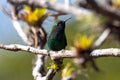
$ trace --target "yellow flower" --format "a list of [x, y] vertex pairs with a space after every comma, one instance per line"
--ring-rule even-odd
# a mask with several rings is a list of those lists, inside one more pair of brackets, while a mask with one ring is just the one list
[[88, 36], [85, 35], [79, 35], [77, 38], [76, 42], [75, 40], [75, 47], [76, 45], [78, 49], [79, 48], [85, 50], [91, 47], [93, 40], [93, 36], [86, 37]]
[[47, 11], [47, 9], [45, 8], [35, 8], [35, 10], [32, 10], [30, 6], [25, 6], [24, 10], [25, 10], [27, 14], [25, 14], [26, 18], [25, 16], [26, 19], [25, 20], [31, 24], [35, 24], [40, 18], [44, 16]]
[[48, 11], [47, 10], [46, 8], [36, 8], [34, 12], [33, 13], [39, 18], [40, 18], [44, 15], [46, 15], [44, 14]]
[[53, 63], [52, 64], [51, 62], [50, 67], [47, 68], [51, 68], [55, 70], [56, 72], [59, 68], [58, 65]]
[[34, 24], [39, 18], [35, 15], [37, 14], [31, 13], [28, 15], [28, 19], [27, 19], [29, 23]]
[[70, 65], [72, 64], [68, 63], [67, 64], [63, 70], [62, 71], [62, 78], [68, 77], [69, 76], [73, 73], [74, 69], [70, 67], [72, 66]]

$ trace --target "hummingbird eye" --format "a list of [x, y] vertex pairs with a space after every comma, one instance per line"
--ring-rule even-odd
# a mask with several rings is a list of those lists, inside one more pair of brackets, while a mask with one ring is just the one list
[[62, 25], [63, 24], [62, 21], [59, 21], [57, 25], [58, 26]]
[[57, 24], [58, 28], [61, 24], [59, 24], [61, 23]]

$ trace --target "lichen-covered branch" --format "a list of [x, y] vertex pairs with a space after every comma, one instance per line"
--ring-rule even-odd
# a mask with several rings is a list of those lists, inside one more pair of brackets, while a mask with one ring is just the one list
[[36, 61], [35, 61], [33, 69], [32, 74], [35, 80], [37, 80], [38, 76], [40, 78], [46, 75], [45, 71], [44, 70], [44, 60], [45, 56], [41, 55], [37, 55], [36, 57]]
[[73, 51], [67, 50], [55, 51], [51, 51], [43, 49], [38, 49], [33, 47], [27, 46], [16, 44], [6, 45], [0, 44], [0, 48], [3, 49], [13, 51], [25, 51], [30, 52], [34, 54], [40, 54], [41, 55], [50, 56], [52, 60], [53, 59], [63, 58], [67, 57], [68, 58], [75, 57], [75, 55]]
[[93, 57], [110, 57], [108, 56], [115, 57], [120, 57], [120, 49], [116, 48], [109, 48], [107, 49], [99, 49], [93, 51], [93, 53], [92, 51], [90, 55]]
[[[75, 52], [71, 50], [67, 50], [55, 51], [51, 51], [43, 49], [37, 49], [29, 46], [25, 46], [17, 44], [6, 45], [0, 44], [0, 49], [3, 49], [13, 51], [25, 51], [30, 52], [34, 54], [38, 54], [47, 56], [51, 57], [51, 59], [66, 58], [75, 58], [76, 56]], [[97, 49], [92, 51], [90, 55], [90, 56], [95, 57], [111, 56], [119, 57], [120, 55], [120, 49], [116, 48], [109, 48], [107, 49]]]
[[37, 76], [35, 80], [52, 80], [52, 79], [55, 74], [54, 68], [53, 70], [52, 68], [48, 70], [47, 75], [42, 77], [38, 76]]

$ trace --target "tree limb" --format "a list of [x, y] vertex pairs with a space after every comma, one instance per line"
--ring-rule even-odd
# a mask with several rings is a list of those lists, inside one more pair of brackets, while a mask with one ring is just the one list
[[0, 3], [0, 8], [9, 18], [12, 23], [14, 28], [17, 32], [20, 37], [26, 44], [31, 45], [32, 43], [28, 40], [27, 36], [21, 27], [20, 23], [19, 22], [15, 16], [14, 13], [9, 11], [6, 7], [1, 4]]
[[52, 3], [48, 0], [41, 1], [39, 0], [8, 0], [10, 3], [15, 4], [20, 4], [21, 3], [33, 6], [37, 7], [41, 7], [46, 8], [52, 10], [54, 10], [61, 13], [61, 12], [64, 13], [68, 14], [72, 14], [76, 16], [83, 14], [82, 15], [88, 14], [91, 12], [82, 8], [77, 8], [73, 6], [71, 6], [67, 7], [66, 9], [64, 4], [56, 3]]
[[[25, 46], [17, 44], [5, 45], [0, 44], [0, 48], [2, 49], [14, 51], [26, 51], [34, 54], [38, 54], [47, 56], [51, 57], [51, 59], [66, 58], [75, 58], [76, 57], [76, 53], [75, 52], [71, 50], [67, 50], [55, 51], [51, 51], [43, 49], [37, 49], [29, 46]], [[120, 57], [120, 49], [116, 48], [109, 48], [107, 49], [97, 49], [92, 51], [90, 55], [90, 56], [95, 57], [103, 57], [107, 56]]]
[[94, 0], [86, 0], [89, 5], [90, 5], [93, 10], [100, 14], [112, 19], [119, 20], [120, 22], [120, 13], [117, 12], [112, 10], [111, 8], [107, 7], [103, 6], [105, 5], [99, 4]]
[[24, 51], [29, 52], [34, 54], [38, 54], [48, 56], [52, 57], [50, 58], [52, 59], [65, 58], [70, 58], [75, 57], [75, 55], [73, 51], [67, 50], [55, 51], [51, 51], [43, 49], [38, 49], [33, 47], [27, 46], [16, 44], [6, 45], [0, 44], [0, 48], [3, 49], [13, 51]]

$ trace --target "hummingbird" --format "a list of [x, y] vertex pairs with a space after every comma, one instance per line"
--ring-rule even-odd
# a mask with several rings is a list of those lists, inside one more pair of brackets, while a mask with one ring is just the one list
[[64, 21], [60, 20], [56, 21], [55, 22], [53, 26], [53, 28], [48, 39], [48, 46], [50, 50], [57, 51], [64, 49], [65, 49], [65, 48], [67, 44], [67, 42], [65, 32], [65, 28], [66, 24], [65, 26], [66, 21], [67, 21], [72, 18], [69, 18]]
[[[65, 25], [66, 21], [67, 21], [72, 18], [69, 18], [64, 21], [60, 20], [56, 21], [55, 22], [53, 26], [53, 28], [48, 39], [48, 45], [49, 49], [55, 51], [59, 51], [63, 49], [65, 49], [65, 48], [67, 44], [67, 42], [65, 32]], [[63, 61], [63, 59], [55, 59], [54, 62], [56, 64], [61, 65]], [[59, 67], [60, 69], [60, 66]], [[59, 69], [58, 68], [58, 70], [59, 70]]]

